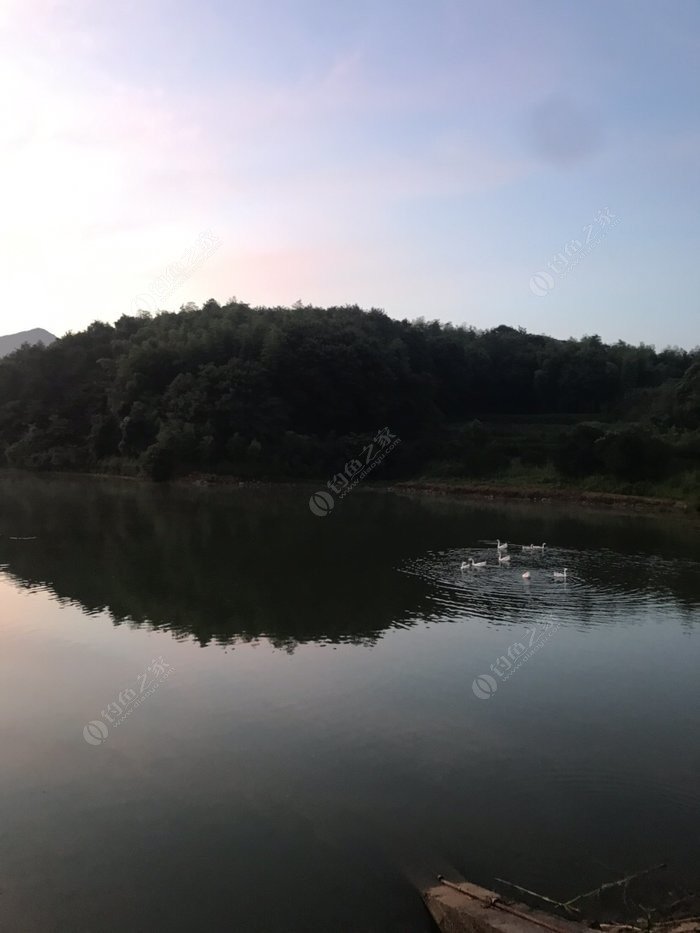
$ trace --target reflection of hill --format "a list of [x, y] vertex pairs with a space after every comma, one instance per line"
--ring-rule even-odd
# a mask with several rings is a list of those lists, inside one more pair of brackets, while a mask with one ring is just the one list
[[[699, 600], [697, 573], [698, 528], [680, 520], [627, 516], [523, 504], [498, 505], [450, 500], [353, 493], [326, 518], [313, 517], [308, 508], [308, 488], [245, 489], [231, 488], [156, 487], [128, 482], [5, 474], [0, 479], [0, 562], [21, 585], [46, 587], [59, 598], [77, 602], [88, 612], [108, 611], [115, 623], [146, 624], [206, 643], [231, 643], [263, 637], [291, 650], [297, 642], [372, 642], [390, 627], [409, 625], [417, 619], [447, 620], [472, 615], [510, 623], [523, 622], [542, 609], [541, 590], [533, 587], [534, 603], [524, 599], [519, 572], [477, 578], [465, 591], [456, 572], [462, 550], [505, 530], [512, 541], [545, 540], [560, 547], [559, 553], [578, 574], [578, 582], [555, 596], [578, 623], [609, 622], [649, 599], [673, 602], [690, 624], [696, 619]], [[11, 541], [10, 536], [38, 536], [33, 541]], [[418, 573], [398, 573], [414, 566]], [[613, 556], [597, 553], [607, 547]]]
[[[396, 586], [397, 550], [381, 545], [380, 516], [386, 509], [379, 497], [365, 496], [349, 522], [336, 515], [324, 520], [310, 515], [307, 490], [161, 489], [132, 483], [44, 477], [6, 476], [0, 483], [0, 560], [10, 575], [25, 585], [47, 587], [59, 598], [78, 602], [88, 612], [107, 611], [117, 623], [147, 623], [182, 636], [192, 635], [204, 645], [212, 639], [225, 643], [265, 636], [282, 647], [305, 641], [373, 641], [392, 624], [400, 624], [421, 602], [426, 586], [418, 581]], [[21, 542], [9, 540], [8, 535], [37, 535], [37, 540]]]

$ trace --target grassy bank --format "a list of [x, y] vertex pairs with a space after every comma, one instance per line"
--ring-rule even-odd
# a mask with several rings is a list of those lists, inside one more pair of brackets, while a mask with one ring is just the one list
[[432, 482], [424, 480], [400, 482], [388, 488], [396, 491], [412, 491], [443, 495], [454, 495], [493, 499], [514, 499], [534, 501], [567, 501], [598, 506], [654, 512], [664, 512], [675, 511], [694, 514], [699, 511], [681, 499], [628, 495], [584, 490], [564, 487], [526, 486], [515, 486], [481, 483]]
[[414, 478], [397, 482], [392, 488], [427, 492], [438, 494], [466, 495], [481, 498], [525, 499], [535, 501], [556, 500], [649, 511], [680, 511], [692, 514], [700, 513], [700, 471], [690, 471], [662, 481], [621, 482], [610, 476], [595, 475], [575, 480], [566, 480], [550, 465], [541, 467], [523, 466], [516, 462], [507, 469], [488, 479], [465, 476], [442, 475], [439, 470], [428, 472]]

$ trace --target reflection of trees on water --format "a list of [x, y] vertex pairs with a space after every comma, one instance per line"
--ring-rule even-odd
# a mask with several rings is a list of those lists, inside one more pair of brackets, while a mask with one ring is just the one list
[[[371, 644], [395, 623], [401, 623], [423, 598], [425, 587], [417, 581], [409, 587], [396, 585], [395, 550], [380, 546], [376, 496], [364, 497], [364, 508], [354, 513], [352, 521], [316, 518], [308, 511], [308, 491], [157, 488], [135, 484], [60, 478], [18, 477], [0, 482], [0, 560], [13, 578], [25, 586], [46, 588], [59, 599], [78, 603], [87, 613], [108, 612], [116, 624], [148, 624], [182, 637], [193, 636], [204, 645], [211, 641], [231, 644], [264, 636], [285, 650], [305, 641]], [[12, 542], [8, 534], [37, 534], [35, 542]]]
[[[615, 598], [638, 592], [672, 600], [689, 622], [696, 621], [700, 598], [696, 577], [697, 565], [683, 557], [697, 553], [698, 531], [670, 519], [648, 519], [525, 505], [499, 505], [441, 499], [353, 493], [327, 518], [313, 517], [308, 508], [309, 489], [161, 488], [136, 483], [7, 474], [0, 480], [0, 562], [20, 585], [45, 588], [59, 600], [73, 602], [89, 613], [107, 612], [115, 623], [168, 629], [175, 637], [195, 637], [201, 644], [249, 642], [264, 637], [285, 651], [302, 642], [374, 644], [386, 630], [432, 619], [461, 618], [471, 608], [482, 616], [517, 623], [529, 619], [529, 603], [517, 601], [510, 606], [485, 584], [480, 608], [462, 596], [443, 604], [438, 578], [396, 572], [432, 552], [457, 552], [505, 529], [512, 541], [544, 540], [580, 549], [590, 584], [610, 594], [610, 614], [616, 615]], [[596, 618], [589, 594], [570, 588], [582, 622]], [[603, 544], [612, 550], [636, 554], [609, 563], [589, 554]], [[9, 535], [37, 535], [35, 541], [10, 541]]]

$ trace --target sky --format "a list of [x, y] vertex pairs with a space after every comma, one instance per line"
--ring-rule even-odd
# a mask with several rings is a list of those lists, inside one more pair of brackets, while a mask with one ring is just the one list
[[315, 0], [0, 0], [0, 333], [43, 327], [57, 334], [143, 310], [177, 310], [183, 303], [236, 297], [253, 305], [348, 304], [383, 308], [391, 317], [422, 317], [485, 328], [504, 323], [560, 337], [600, 334], [604, 340], [693, 347], [699, 344], [700, 260], [700, 4], [695, 0], [587, 0], [356, 0], [344, 4]]

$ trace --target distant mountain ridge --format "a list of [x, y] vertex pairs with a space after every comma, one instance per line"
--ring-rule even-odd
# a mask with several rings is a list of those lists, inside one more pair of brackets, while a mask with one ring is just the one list
[[10, 335], [0, 336], [0, 357], [5, 357], [24, 344], [34, 345], [40, 343], [48, 345], [57, 339], [55, 335], [42, 328], [36, 328], [31, 330], [25, 331]]

